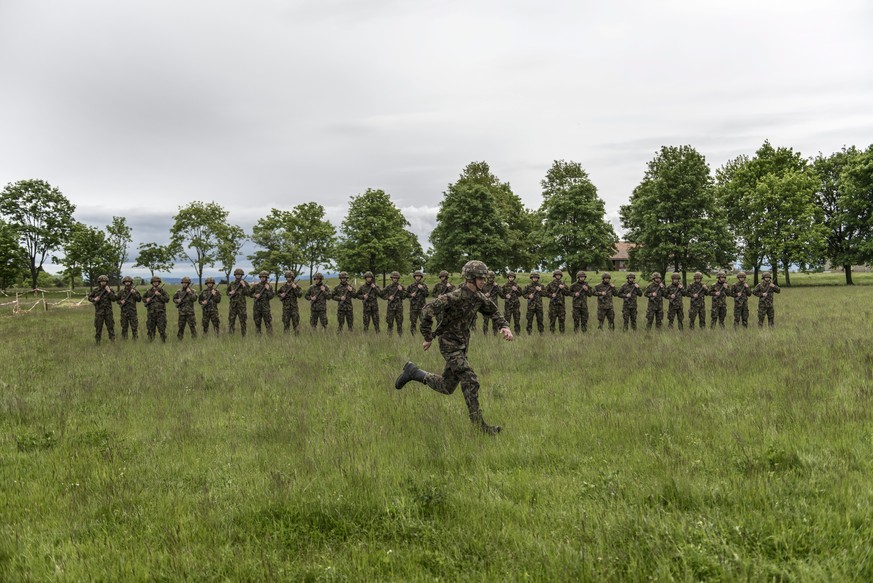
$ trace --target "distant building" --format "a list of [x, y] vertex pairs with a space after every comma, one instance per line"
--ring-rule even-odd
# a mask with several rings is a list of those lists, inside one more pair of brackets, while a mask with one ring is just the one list
[[627, 270], [629, 265], [629, 250], [636, 246], [634, 243], [623, 241], [619, 241], [615, 247], [615, 253], [610, 258], [610, 265], [613, 270]]

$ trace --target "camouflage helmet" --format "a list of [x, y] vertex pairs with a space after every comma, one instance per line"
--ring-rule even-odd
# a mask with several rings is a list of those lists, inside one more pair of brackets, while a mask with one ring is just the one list
[[260, 277], [269, 277], [269, 273], [265, 270], [261, 270], [258, 275]]
[[449, 275], [447, 271], [443, 270], [439, 273], [438, 277], [441, 278], [447, 278]]
[[532, 271], [530, 274], [530, 278], [532, 279], [536, 278], [538, 279], [540, 278], [540, 274], [536, 271]]
[[323, 274], [320, 272], [316, 272], [314, 275], [314, 279], [323, 279]]
[[207, 277], [205, 281], [206, 284], [210, 284], [210, 283], [214, 284], [215, 282], [214, 278], [212, 277]]
[[602, 275], [602, 280], [611, 279], [611, 277], [610, 273], [606, 272], [605, 271]]
[[661, 274], [658, 272], [653, 272], [651, 275], [651, 280], [660, 279], [661, 279]]
[[128, 276], [125, 276], [122, 281], [124, 284], [131, 283], [132, 285], [133, 281], [132, 277]]
[[181, 283], [186, 283], [190, 284], [191, 282], [191, 281], [190, 277], [186, 276], [185, 276], [181, 278]]
[[162, 279], [158, 276], [153, 276], [150, 281], [152, 282], [150, 283], [161, 283]]
[[494, 271], [489, 269], [487, 273], [487, 277], [490, 279], [494, 279], [496, 275]]
[[557, 269], [553, 271], [553, 277], [563, 276], [563, 274], [562, 270], [559, 270]]
[[632, 273], [628, 273], [626, 276], [627, 279], [635, 279], [636, 277], [635, 273], [631, 272]]
[[700, 271], [696, 271], [694, 274], [694, 279], [702, 279], [703, 275]]
[[234, 271], [234, 275], [244, 275], [245, 273], [243, 269], [241, 268], [236, 268]]
[[671, 279], [679, 279], [681, 278], [681, 274], [678, 272], [673, 272], [671, 275]]
[[476, 260], [470, 260], [462, 268], [461, 272], [462, 276], [465, 280], [470, 280], [478, 278], [486, 278], [489, 270], [484, 262]]
[[719, 270], [716, 275], [718, 276], [716, 277], [726, 277], [726, 274], [724, 270]]
[[423, 274], [421, 270], [417, 270], [413, 272], [413, 277], [423, 277]]
[[577, 279], [582, 278], [586, 278], [587, 276], [585, 272], [583, 271], [579, 271], [576, 273], [576, 277]]
[[287, 270], [289, 271], [285, 271], [284, 275], [286, 278], [287, 279], [293, 279], [296, 275], [295, 271], [291, 270]]
[[374, 274], [370, 271], [366, 271], [364, 274], [364, 278], [374, 278]]
[[517, 273], [513, 271], [509, 271], [507, 274], [507, 277], [516, 277]]
[[770, 271], [765, 271], [762, 273], [762, 277], [768, 279], [769, 279], [773, 276], [772, 275]]
[[339, 274], [339, 278], [342, 279], [348, 279], [348, 273], [345, 271], [341, 271]]
[[108, 282], [108, 276], [106, 275], [99, 275], [97, 279], [98, 282]]
[[390, 275], [390, 278], [398, 278], [398, 280], [400, 276], [399, 272], [395, 271], [392, 271]]
[[746, 278], [746, 273], [743, 271], [741, 271], [736, 274], [737, 278], [742, 279]]

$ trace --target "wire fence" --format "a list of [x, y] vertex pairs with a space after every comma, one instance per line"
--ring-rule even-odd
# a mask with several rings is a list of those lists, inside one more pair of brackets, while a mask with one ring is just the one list
[[[11, 310], [14, 315], [30, 313], [39, 306], [42, 306], [43, 311], [47, 311], [51, 308], [62, 307], [79, 307], [86, 301], [88, 297], [86, 293], [77, 293], [71, 290], [46, 290], [39, 288], [35, 288], [27, 292], [15, 292], [14, 298], [0, 304], [0, 308], [11, 306]], [[51, 298], [51, 294], [60, 294], [64, 296], [55, 301]], [[5, 292], [0, 291], [4, 297], [11, 298], [13, 297]], [[49, 299], [46, 298], [46, 294], [50, 294]]]

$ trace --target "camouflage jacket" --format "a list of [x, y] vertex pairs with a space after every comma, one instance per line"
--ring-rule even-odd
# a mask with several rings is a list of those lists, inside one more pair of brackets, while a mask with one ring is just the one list
[[535, 308], [542, 307], [542, 294], [546, 292], [546, 286], [541, 283], [534, 284], [533, 281], [524, 288], [523, 294], [528, 301], [528, 308]]
[[712, 307], [719, 307], [725, 305], [728, 295], [730, 295], [730, 287], [726, 282], [723, 284], [717, 281], [709, 289], [709, 294], [712, 298]]
[[218, 305], [221, 300], [221, 294], [217, 289], [213, 289], [211, 293], [209, 289], [204, 289], [199, 295], [198, 300], [204, 312], [212, 312], [218, 310]]
[[124, 290], [121, 291], [116, 294], [121, 311], [131, 313], [136, 312], [136, 303], [142, 301], [142, 296], [138, 290], [133, 286], [130, 291]]
[[565, 304], [564, 297], [570, 294], [569, 286], [562, 281], [554, 279], [546, 286], [545, 294], [550, 298], [550, 304], [563, 306]]
[[166, 311], [166, 304], [170, 302], [169, 294], [161, 287], [158, 288], [152, 287], [147, 290], [143, 296], [144, 302], [149, 312], [153, 313]]
[[303, 292], [297, 281], [294, 281], [294, 288], [290, 283], [286, 282], [278, 291], [278, 295], [284, 306], [297, 306], [297, 299], [303, 296]]
[[445, 283], [441, 280], [436, 284], [435, 284], [432, 290], [432, 297], [437, 297], [443, 294], [452, 292], [456, 289], [454, 285], [450, 282], [449, 283], [447, 279]]
[[781, 288], [777, 285], [771, 282], [769, 285], [762, 281], [754, 289], [752, 294], [760, 298], [759, 307], [769, 307], [773, 305], [773, 293], [781, 293]]
[[586, 299], [594, 294], [593, 288], [586, 282], [579, 282], [578, 280], [570, 286], [569, 290], [572, 297], [572, 305], [575, 307], [580, 307], [586, 305]]
[[236, 307], [245, 306], [246, 302], [245, 298], [249, 295], [250, 287], [248, 283], [244, 280], [240, 280], [239, 282], [233, 281], [228, 284], [226, 293], [230, 299], [231, 306]]
[[735, 306], [741, 306], [747, 304], [752, 292], [752, 288], [746, 283], [740, 284], [742, 283], [737, 282], [730, 287], [730, 296], [734, 298]]
[[409, 300], [411, 309], [416, 310], [420, 310], [424, 305], [429, 294], [429, 289], [427, 285], [422, 282], [415, 283], [415, 282], [406, 287], [406, 296]]
[[357, 295], [358, 299], [361, 299], [365, 307], [369, 306], [373, 307], [378, 306], [378, 299], [381, 294], [381, 290], [374, 282], [369, 284], [365, 283], [358, 288]]
[[613, 306], [612, 297], [618, 294], [617, 288], [612, 284], [600, 283], [594, 287], [594, 295], [597, 296], [598, 306], [607, 308]]
[[708, 287], [701, 282], [694, 282], [686, 288], [684, 295], [690, 298], [691, 307], [697, 308], [705, 306], [705, 298], [708, 294]]
[[406, 296], [405, 287], [398, 282], [396, 283], [392, 282], [383, 289], [380, 296], [388, 302], [388, 308], [395, 308], [402, 305], [402, 301]]
[[115, 293], [108, 285], [104, 288], [96, 288], [89, 294], [88, 299], [92, 304], [93, 302], [96, 311], [112, 311], [112, 303], [116, 301], [118, 296]]
[[493, 301], [496, 306], [500, 295], [501, 289], [499, 285], [493, 282], [487, 282], [483, 285], [482, 292], [485, 295], [486, 299]]
[[645, 289], [644, 295], [648, 300], [650, 304], [654, 304], [656, 308], [661, 307], [666, 294], [666, 287], [663, 282], [659, 284], [652, 282]]
[[668, 305], [672, 306], [675, 308], [682, 307], [682, 299], [685, 294], [685, 288], [681, 283], [673, 285], [672, 283], [666, 287], [665, 298], [668, 302]]
[[617, 295], [622, 299], [625, 306], [633, 307], [637, 307], [637, 298], [643, 295], [642, 289], [636, 284], [624, 283], [619, 289], [616, 295]]
[[268, 309], [270, 300], [274, 297], [275, 293], [271, 285], [267, 283], [262, 284], [260, 281], [252, 285], [249, 293], [253, 300], [253, 305], [260, 308], [264, 308]]
[[338, 309], [341, 311], [350, 311], [353, 307], [352, 301], [357, 296], [354, 288], [351, 283], [346, 282], [345, 284], [341, 283], [334, 287], [332, 294], [332, 299], [338, 302]]
[[197, 298], [197, 294], [190, 287], [185, 290], [181, 289], [176, 292], [173, 297], [173, 301], [178, 309], [180, 314], [194, 314], [194, 304]]
[[[504, 328], [509, 326], [498, 310], [496, 305], [485, 297], [481, 292], [473, 291], [464, 286], [448, 294], [442, 295], [434, 301], [426, 305], [424, 310], [420, 329], [425, 341], [432, 341], [435, 336], [440, 336], [440, 349], [457, 350], [464, 350], [468, 347], [472, 323], [477, 313], [481, 313], [486, 317], [497, 323], [498, 328]], [[439, 322], [437, 329], [433, 330], [434, 319]]]
[[326, 311], [327, 307], [326, 304], [327, 300], [331, 295], [330, 287], [322, 283], [321, 285], [311, 285], [306, 294], [306, 298], [311, 302], [311, 307], [312, 311]]
[[502, 292], [506, 303], [507, 309], [518, 306], [520, 302], [520, 296], [523, 292], [517, 281], [515, 282], [507, 282], [502, 287]]

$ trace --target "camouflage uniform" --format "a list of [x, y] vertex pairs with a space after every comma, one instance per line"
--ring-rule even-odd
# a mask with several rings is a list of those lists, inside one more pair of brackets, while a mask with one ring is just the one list
[[269, 274], [266, 270], [259, 273], [259, 282], [251, 286], [250, 295], [253, 299], [253, 318], [257, 334], [261, 335], [261, 326], [262, 320], [268, 334], [272, 334], [272, 321], [270, 301], [274, 296], [274, 291], [268, 281]]
[[[498, 301], [501, 294], [501, 287], [495, 283], [495, 273], [489, 270], [487, 280], [483, 286], [482, 291], [486, 298], [494, 303], [499, 309], [499, 305]], [[494, 336], [498, 333], [498, 327], [494, 321], [483, 317], [483, 334], [487, 333], [490, 322]]]
[[426, 302], [429, 292], [428, 286], [422, 282], [423, 275], [419, 270], [413, 273], [414, 283], [407, 287], [407, 296], [410, 306], [410, 332], [414, 335], [417, 330], [419, 321], [421, 318], [421, 312]]
[[557, 319], [559, 332], [564, 334], [565, 328], [566, 311], [565, 298], [570, 293], [569, 288], [562, 280], [563, 272], [556, 269], [553, 273], [553, 281], [546, 286], [546, 295], [550, 298], [549, 303], [549, 329], [551, 333], [555, 333], [555, 324]]
[[705, 314], [705, 298], [708, 294], [708, 287], [702, 283], [702, 273], [696, 272], [694, 275], [694, 281], [686, 290], [685, 295], [690, 298], [690, 304], [689, 317], [690, 329], [694, 329], [695, 319], [699, 316], [700, 325], [701, 329], [706, 327]]
[[647, 322], [646, 329], [650, 331], [654, 319], [656, 328], [661, 329], [664, 313], [663, 302], [666, 292], [666, 287], [661, 280], [659, 272], [652, 275], [652, 281], [646, 289], [644, 293], [648, 300], [647, 312], [646, 313]]
[[507, 321], [511, 323], [514, 321], [515, 334], [520, 334], [521, 328], [520, 297], [522, 290], [515, 280], [516, 276], [515, 272], [508, 272], [508, 281], [503, 285], [502, 290], [505, 303], [505, 310]]
[[586, 282], [586, 273], [579, 271], [576, 275], [576, 281], [569, 288], [572, 298], [572, 314], [574, 326], [574, 332], [578, 333], [580, 329], [583, 333], [587, 332], [587, 325], [589, 317], [587, 302], [587, 298], [593, 295], [594, 291]]
[[230, 298], [229, 313], [229, 331], [231, 334], [235, 333], [235, 321], [239, 318], [240, 329], [242, 337], [246, 335], [247, 321], [247, 313], [246, 298], [249, 294], [249, 284], [243, 279], [244, 271], [238, 267], [234, 272], [235, 277], [235, 281], [228, 283], [226, 294]]
[[402, 329], [404, 317], [403, 312], [403, 300], [406, 296], [405, 289], [399, 282], [399, 273], [395, 271], [391, 273], [391, 278], [392, 282], [385, 287], [382, 291], [381, 297], [387, 301], [386, 316], [386, 320], [388, 331], [388, 335], [392, 333], [395, 322], [397, 327], [397, 334], [402, 337]]
[[602, 277], [602, 282], [594, 287], [594, 294], [597, 298], [598, 308], [597, 319], [598, 317], [598, 329], [603, 329], [604, 319], [608, 320], [608, 326], [610, 330], [614, 330], [614, 313], [613, 296], [618, 294], [618, 290], [611, 282], [611, 275], [605, 272]]
[[220, 329], [220, 322], [218, 310], [218, 305], [221, 300], [221, 294], [215, 287], [215, 283], [214, 278], [210, 277], [206, 279], [206, 288], [199, 294], [198, 301], [202, 308], [202, 329], [204, 335], [208, 334], [210, 322], [212, 325], [216, 336]]
[[432, 290], [432, 297], [436, 298], [446, 293], [449, 293], [455, 289], [454, 285], [447, 280], [449, 275], [447, 271], [444, 270], [439, 273], [439, 282], [435, 284]]
[[138, 323], [137, 302], [142, 302], [142, 297], [139, 291], [132, 285], [133, 281], [129, 276], [123, 279], [124, 286], [124, 290], [117, 294], [118, 302], [120, 309], [121, 335], [123, 339], [127, 339], [128, 335], [128, 328], [130, 328], [132, 339], [136, 340], [138, 337]]
[[293, 329], [295, 334], [298, 334], [300, 319], [297, 299], [303, 296], [303, 291], [294, 279], [296, 273], [290, 270], [285, 272], [286, 282], [278, 293], [280, 299], [283, 307], [282, 320], [285, 333], [289, 333], [293, 322]]
[[671, 276], [671, 284], [667, 286], [665, 296], [668, 303], [668, 310], [667, 314], [668, 324], [668, 328], [673, 328], [674, 317], [677, 322], [677, 329], [682, 330], [684, 326], [684, 308], [682, 299], [685, 294], [684, 286], [680, 282], [680, 273], [673, 273]]
[[533, 326], [534, 318], [536, 318], [538, 330], [541, 336], [544, 332], [542, 295], [547, 288], [539, 282], [539, 274], [533, 271], [530, 276], [532, 281], [523, 291], [523, 295], [528, 299], [526, 315], [527, 324], [526, 329], [528, 334], [531, 335], [533, 331]]
[[637, 330], [637, 323], [638, 307], [637, 298], [642, 296], [642, 291], [639, 285], [635, 281], [635, 274], [631, 273], [627, 275], [627, 282], [620, 287], [617, 294], [623, 301], [622, 309], [623, 323], [623, 330], [627, 331], [629, 327], [633, 330]]
[[143, 297], [143, 301], [147, 308], [147, 334], [150, 341], [154, 340], [157, 331], [160, 336], [162, 341], [166, 341], [166, 305], [170, 300], [168, 293], [160, 286], [161, 282], [161, 278], [154, 276], [151, 281], [152, 287], [146, 291]]
[[378, 299], [381, 293], [381, 289], [375, 284], [373, 273], [368, 271], [364, 275], [365, 279], [365, 283], [358, 288], [357, 297], [362, 300], [363, 310], [363, 327], [365, 332], [368, 331], [371, 320], [376, 333], [380, 333], [379, 308]]
[[773, 293], [781, 293], [781, 288], [771, 281], [771, 277], [769, 272], [764, 272], [762, 282], [755, 287], [752, 293], [759, 298], [758, 311], [758, 326], [763, 328], [764, 319], [766, 315], [769, 327], [774, 327], [775, 313], [773, 302]]
[[197, 295], [190, 287], [190, 279], [183, 276], [182, 281], [183, 287], [174, 294], [173, 300], [179, 312], [178, 329], [177, 336], [179, 340], [183, 340], [186, 323], [189, 326], [192, 338], [196, 338], [197, 334], [196, 327], [196, 316], [194, 308], [194, 304], [197, 300]]
[[311, 309], [310, 324], [312, 329], [316, 329], [319, 322], [321, 323], [322, 329], [327, 329], [328, 323], [326, 301], [330, 296], [331, 292], [329, 287], [323, 283], [323, 275], [317, 272], [314, 277], [314, 282], [308, 290], [306, 296], [311, 304]]
[[338, 333], [342, 331], [344, 323], [350, 333], [353, 329], [353, 300], [356, 296], [354, 288], [348, 281], [348, 273], [342, 271], [339, 276], [340, 282], [333, 290], [332, 295], [332, 299], [338, 302], [337, 312], [338, 326]]
[[98, 276], [98, 287], [89, 294], [88, 299], [95, 306], [95, 316], [94, 320], [95, 330], [95, 340], [98, 344], [101, 341], [103, 328], [105, 324], [110, 341], [114, 341], [115, 337], [114, 326], [114, 320], [112, 308], [112, 303], [117, 300], [117, 296], [108, 284], [108, 277], [104, 275]]
[[738, 328], [741, 323], [743, 327], [748, 327], [749, 311], [749, 300], [753, 289], [745, 282], [746, 274], [742, 272], [737, 274], [738, 281], [730, 287], [730, 296], [734, 298], [734, 328]]
[[717, 322], [723, 329], [727, 311], [726, 305], [727, 298], [730, 293], [730, 286], [727, 284], [725, 275], [723, 271], [718, 271], [717, 280], [709, 289], [709, 294], [712, 298], [711, 311], [710, 316], [711, 320], [710, 327], [714, 328]]

